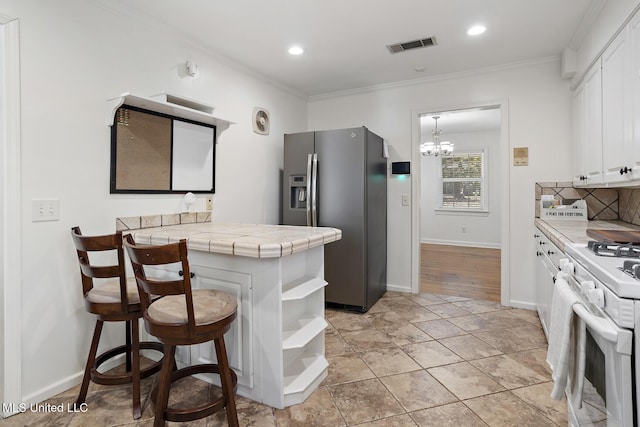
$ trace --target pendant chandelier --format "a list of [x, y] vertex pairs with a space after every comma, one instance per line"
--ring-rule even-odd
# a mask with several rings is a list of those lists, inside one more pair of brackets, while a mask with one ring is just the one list
[[432, 116], [435, 121], [435, 128], [432, 132], [433, 142], [425, 142], [420, 145], [420, 150], [422, 155], [427, 156], [450, 155], [453, 153], [454, 146], [451, 142], [447, 141], [440, 141], [440, 135], [441, 131], [437, 128], [437, 121], [441, 116]]

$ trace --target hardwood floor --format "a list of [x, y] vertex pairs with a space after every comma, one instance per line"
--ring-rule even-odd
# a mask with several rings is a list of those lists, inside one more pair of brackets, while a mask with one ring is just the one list
[[500, 249], [481, 248], [428, 244], [422, 243], [421, 247], [420, 262], [420, 291], [445, 295], [451, 295], [500, 302]]

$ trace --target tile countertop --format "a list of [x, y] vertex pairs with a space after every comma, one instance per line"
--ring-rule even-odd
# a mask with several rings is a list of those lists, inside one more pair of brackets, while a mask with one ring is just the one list
[[131, 230], [134, 240], [141, 244], [165, 244], [178, 241], [187, 238], [188, 248], [192, 250], [257, 258], [276, 258], [304, 251], [310, 248], [330, 243], [341, 239], [343, 233], [339, 229], [327, 227], [311, 227], [256, 224], [222, 223], [205, 222], [199, 223], [175, 225]]
[[638, 226], [617, 220], [571, 221], [573, 220], [544, 220], [536, 217], [535, 222], [535, 226], [541, 230], [558, 248], [564, 250], [565, 245], [573, 243], [585, 244], [590, 240], [594, 240], [585, 234], [587, 229], [625, 230], [640, 230], [640, 226]]

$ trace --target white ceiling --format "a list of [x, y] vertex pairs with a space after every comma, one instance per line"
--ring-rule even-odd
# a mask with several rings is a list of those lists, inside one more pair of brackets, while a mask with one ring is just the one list
[[[312, 96], [509, 64], [560, 56], [564, 48], [577, 46], [584, 31], [606, 0], [300, 0], [236, 0], [226, 1], [204, 0], [96, 0], [107, 6], [171, 27], [208, 50], [222, 55], [272, 81], [302, 94]], [[436, 37], [436, 46], [391, 55], [385, 45], [429, 37]], [[484, 34], [473, 38], [466, 35], [467, 28], [480, 22], [488, 28]], [[306, 50], [302, 56], [290, 56], [286, 50], [296, 43]], [[424, 67], [421, 73], [414, 69]]]

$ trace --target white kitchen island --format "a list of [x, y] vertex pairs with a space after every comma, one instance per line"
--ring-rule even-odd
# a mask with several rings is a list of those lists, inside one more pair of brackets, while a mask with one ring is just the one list
[[[341, 230], [325, 227], [305, 227], [202, 222], [196, 223], [124, 230], [124, 234], [131, 233], [138, 244], [164, 244], [187, 238], [193, 288], [222, 290], [238, 297], [238, 315], [225, 337], [230, 363], [238, 376], [238, 394], [276, 408], [281, 408], [303, 402], [318, 386], [327, 375], [328, 364], [324, 355], [324, 331], [327, 325], [324, 316], [324, 246], [341, 238]], [[216, 363], [213, 342], [189, 347], [179, 347], [176, 356], [179, 364]], [[217, 384], [218, 378], [211, 376], [203, 379]], [[175, 270], [169, 274], [180, 274]]]

